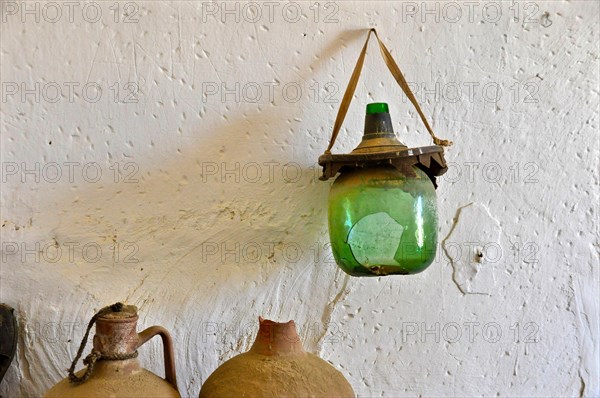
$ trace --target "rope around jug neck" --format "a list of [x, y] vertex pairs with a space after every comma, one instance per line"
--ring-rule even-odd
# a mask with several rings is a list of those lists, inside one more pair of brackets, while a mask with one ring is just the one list
[[105, 307], [98, 311], [90, 320], [76, 356], [73, 361], [69, 370], [69, 379], [71, 383], [80, 384], [88, 380], [92, 373], [96, 362], [100, 360], [122, 360], [134, 358], [138, 356], [137, 350], [132, 353], [111, 355], [104, 355], [95, 349], [82, 361], [87, 367], [84, 374], [80, 377], [75, 375], [75, 367], [83, 352], [89, 336], [89, 332], [99, 317], [108, 313], [122, 311], [124, 305], [120, 302]]

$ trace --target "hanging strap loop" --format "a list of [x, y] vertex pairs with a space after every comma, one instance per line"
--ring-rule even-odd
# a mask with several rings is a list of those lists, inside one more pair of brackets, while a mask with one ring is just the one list
[[377, 39], [382, 56], [386, 65], [396, 81], [404, 93], [414, 106], [421, 119], [432, 138], [435, 144], [445, 147], [452, 145], [452, 141], [441, 139], [435, 135], [400, 69], [393, 58], [391, 54], [380, 39], [375, 28], [371, 28], [368, 33], [367, 38], [358, 59], [343, 97], [334, 125], [331, 140], [324, 154], [331, 154], [331, 150], [343, 123], [349, 107], [358, 82], [363, 65], [371, 33], [373, 33]]

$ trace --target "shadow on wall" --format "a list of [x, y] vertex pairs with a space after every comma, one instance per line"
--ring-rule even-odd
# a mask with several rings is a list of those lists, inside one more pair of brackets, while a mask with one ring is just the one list
[[[294, 131], [293, 118], [302, 118], [305, 106], [279, 107], [269, 104], [257, 112], [233, 121], [224, 118], [218, 131], [203, 131], [194, 142], [181, 142], [181, 146], [171, 153], [155, 150], [137, 165], [140, 171], [133, 176], [133, 183], [81, 184], [73, 195], [59, 197], [55, 207], [60, 218], [50, 240], [61, 246], [67, 241], [91, 242], [100, 239], [99, 245], [119, 248], [118, 256], [108, 259], [104, 255], [97, 263], [85, 264], [75, 273], [72, 266], [62, 270], [66, 279], [71, 279], [84, 292], [101, 294], [108, 287], [111, 296], [127, 291], [134, 297], [133, 286], [144, 281], [152, 270], [163, 276], [157, 280], [155, 275], [148, 280], [163, 284], [172, 272], [185, 270], [189, 280], [209, 286], [223, 271], [241, 273], [249, 279], [265, 265], [274, 266], [268, 257], [273, 252], [271, 243], [282, 244], [293, 242], [303, 248], [312, 249], [317, 238], [325, 235], [327, 185], [317, 180], [320, 173], [316, 160], [329, 138], [328, 127], [316, 137]], [[365, 30], [353, 30], [340, 33], [306, 69], [315, 72], [340, 49], [339, 43], [360, 38]], [[306, 140], [312, 152], [308, 164], [291, 161], [293, 154], [299, 152], [306, 161]], [[230, 244], [249, 242], [246, 254], [243, 247], [229, 255]], [[125, 181], [130, 170], [123, 169], [119, 179]], [[208, 117], [211, 111], [204, 105], [204, 118]], [[264, 256], [254, 253], [260, 245]], [[123, 276], [115, 280], [114, 271]], [[244, 257], [257, 260], [243, 262]], [[74, 191], [65, 185], [64, 191]], [[173, 130], [173, 137], [181, 137]]]
[[[182, 147], [171, 153], [157, 149], [147, 153], [131, 183], [103, 183], [56, 186], [52, 214], [39, 214], [56, 221], [48, 240], [54, 248], [76, 243], [74, 262], [67, 255], [52, 263], [53, 272], [47, 273], [48, 260], [24, 265], [12, 282], [26, 281], [32, 300], [15, 305], [20, 313], [20, 337], [17, 361], [20, 375], [12, 371], [11, 383], [20, 384], [21, 391], [40, 391], [40, 384], [47, 388], [64, 377], [65, 358], [73, 358], [85, 324], [98, 307], [119, 300], [140, 306], [141, 324], [161, 324], [171, 330], [178, 344], [178, 366], [188, 384], [179, 386], [181, 391], [195, 396], [194, 376], [205, 379], [213, 370], [199, 365], [223, 360], [217, 352], [208, 360], [193, 347], [202, 346], [199, 325], [206, 319], [221, 319], [225, 313], [237, 312], [235, 319], [257, 319], [248, 306], [257, 306], [264, 316], [290, 319], [301, 313], [297, 304], [309, 292], [325, 306], [337, 292], [335, 284], [321, 282], [340, 275], [326, 247], [326, 201], [329, 185], [318, 181], [320, 171], [314, 162], [326, 145], [330, 133], [307, 137], [295, 130], [290, 121], [302, 117], [307, 107], [301, 105], [278, 107], [269, 103], [255, 113], [230, 122], [224, 119], [218, 131], [203, 131], [200, 139], [189, 145], [182, 139]], [[341, 32], [304, 71], [303, 79], [321, 68], [347, 42], [363, 36], [364, 29]], [[31, 345], [30, 331], [47, 319], [62, 325], [81, 325], [68, 341], [46, 341], [40, 333], [32, 338], [40, 343]], [[154, 344], [141, 354], [142, 364], [156, 363], [156, 373], [162, 374], [159, 344]], [[240, 174], [251, 162], [259, 164], [268, 177], [257, 179]], [[290, 163], [291, 155], [296, 152], [311, 156], [306, 164]], [[96, 262], [94, 250], [84, 253], [86, 242], [101, 247], [102, 255]], [[64, 311], [64, 303], [73, 303], [74, 312]], [[31, 383], [33, 374], [50, 376]], [[241, 343], [247, 346], [253, 335]], [[51, 370], [41, 364], [54, 364]], [[204, 106], [205, 118], [211, 113]], [[255, 126], [263, 126], [264, 130], [258, 132]], [[126, 179], [126, 169], [119, 178]]]

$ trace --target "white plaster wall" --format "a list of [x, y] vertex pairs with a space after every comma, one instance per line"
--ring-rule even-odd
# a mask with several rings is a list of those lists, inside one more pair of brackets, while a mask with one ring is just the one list
[[[2, 228], [1, 301], [16, 308], [21, 332], [17, 355], [0, 388], [2, 397], [37, 396], [65, 376], [90, 316], [101, 307], [120, 300], [140, 306], [140, 328], [159, 323], [171, 330], [176, 342], [179, 388], [184, 396], [196, 396], [204, 379], [223, 361], [250, 348], [259, 316], [298, 322], [306, 349], [319, 354], [345, 374], [359, 396], [599, 396], [598, 357], [598, 104], [599, 4], [592, 1], [510, 2], [314, 2], [282, 3], [208, 3], [184, 1], [41, 3], [3, 1], [1, 30], [2, 128]], [[435, 262], [426, 272], [410, 277], [350, 278], [336, 268], [327, 245], [326, 204], [329, 184], [317, 180], [316, 160], [326, 147], [340, 100], [365, 37], [364, 28], [376, 26], [407, 76], [439, 136], [455, 141], [446, 154], [451, 167], [438, 188], [440, 248]], [[408, 145], [430, 144], [429, 136], [387, 71], [372, 41], [362, 78], [335, 151], [349, 151], [360, 139], [366, 102], [389, 101], [396, 130]], [[163, 374], [159, 341], [141, 348], [141, 360], [150, 370]]]

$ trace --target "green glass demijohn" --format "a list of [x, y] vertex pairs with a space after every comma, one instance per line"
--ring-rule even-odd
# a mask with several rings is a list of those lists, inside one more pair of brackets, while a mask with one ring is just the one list
[[[438, 241], [437, 232], [436, 177], [447, 171], [443, 147], [451, 145], [451, 141], [439, 139], [433, 132], [402, 73], [388, 50], [379, 38], [375, 29], [370, 29], [338, 111], [329, 145], [324, 154], [319, 157], [319, 163], [323, 168], [322, 180], [337, 177], [331, 188], [328, 207], [328, 223], [332, 252], [339, 267], [347, 273], [354, 276], [410, 275], [423, 271], [434, 261]], [[331, 150], [342, 125], [358, 82], [365, 56], [369, 39], [372, 33], [376, 36], [383, 59], [394, 78], [413, 105], [431, 136], [435, 145], [422, 147], [409, 148], [398, 140], [394, 133], [387, 103], [367, 104], [363, 140], [350, 154], [332, 154]]]
[[[393, 274], [415, 274], [427, 268], [435, 258], [437, 242], [437, 212], [435, 187], [429, 176], [417, 166], [406, 164], [396, 167], [387, 160], [363, 163], [357, 167], [346, 165], [341, 170], [341, 174], [332, 185], [329, 197], [328, 218], [331, 247], [337, 264], [347, 273], [356, 276], [377, 276]], [[397, 140], [393, 131], [388, 105], [384, 103], [372, 103], [367, 106], [363, 142], [351, 153], [364, 159], [370, 155], [392, 151], [405, 152], [409, 149]]]

